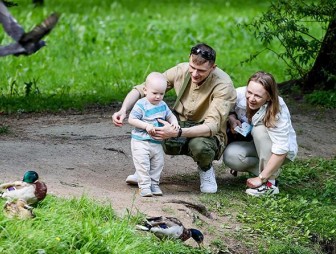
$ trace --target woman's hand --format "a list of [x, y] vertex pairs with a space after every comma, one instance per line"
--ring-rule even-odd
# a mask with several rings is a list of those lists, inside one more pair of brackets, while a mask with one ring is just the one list
[[230, 115], [229, 118], [230, 129], [231, 133], [235, 134], [237, 132], [234, 130], [237, 126], [241, 127], [242, 126], [241, 121], [236, 118], [235, 115]]
[[263, 183], [261, 179], [258, 177], [253, 177], [255, 178], [251, 178], [247, 179], [246, 185], [250, 188], [256, 188], [260, 187]]

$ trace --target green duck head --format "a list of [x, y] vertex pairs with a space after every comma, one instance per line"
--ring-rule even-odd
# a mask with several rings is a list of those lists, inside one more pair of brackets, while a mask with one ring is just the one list
[[33, 171], [26, 171], [23, 178], [23, 182], [32, 183], [34, 183], [37, 179], [38, 181], [39, 176], [38, 176], [37, 172]]

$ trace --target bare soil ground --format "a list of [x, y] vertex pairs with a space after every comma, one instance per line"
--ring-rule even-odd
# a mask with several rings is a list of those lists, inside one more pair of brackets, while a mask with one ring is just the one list
[[[0, 115], [0, 125], [9, 126], [10, 134], [0, 135], [0, 182], [6, 182], [21, 179], [23, 174], [26, 170], [36, 170], [39, 174], [41, 179], [47, 183], [49, 194], [65, 197], [78, 197], [84, 194], [99, 200], [111, 202], [114, 209], [121, 216], [128, 212], [135, 213], [140, 212], [151, 216], [160, 215], [176, 216], [180, 219], [189, 227], [196, 227], [193, 223], [195, 214], [208, 225], [217, 225], [228, 224], [233, 226], [214, 232], [207, 232], [205, 227], [200, 229], [205, 233], [205, 245], [209, 245], [213, 239], [222, 239], [224, 244], [228, 246], [232, 253], [254, 253], [243, 244], [223, 235], [237, 226], [234, 219], [214, 214], [209, 218], [189, 207], [170, 201], [179, 200], [199, 204], [200, 191], [196, 164], [189, 158], [185, 156], [166, 156], [166, 165], [162, 175], [161, 187], [164, 193], [163, 197], [143, 198], [139, 196], [137, 187], [125, 184], [126, 177], [134, 171], [130, 148], [130, 134], [131, 128], [127, 123], [121, 128], [113, 126], [110, 117], [119, 106], [115, 107], [91, 110], [84, 113], [69, 112], [56, 114], [38, 114]], [[318, 157], [331, 158], [336, 155], [336, 111], [308, 106], [302, 103], [294, 102], [289, 105], [292, 115], [292, 121], [297, 133], [299, 148], [298, 158]], [[225, 190], [225, 182], [235, 180], [226, 170], [218, 170], [217, 179], [221, 189]], [[194, 245], [193, 240], [188, 240], [187, 244]], [[217, 162], [216, 168], [222, 166]], [[243, 192], [246, 186], [241, 185]]]

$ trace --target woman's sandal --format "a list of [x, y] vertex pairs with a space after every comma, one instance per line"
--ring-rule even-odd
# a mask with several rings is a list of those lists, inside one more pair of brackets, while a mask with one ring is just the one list
[[230, 169], [230, 174], [231, 174], [235, 177], [237, 177], [238, 173], [236, 170]]

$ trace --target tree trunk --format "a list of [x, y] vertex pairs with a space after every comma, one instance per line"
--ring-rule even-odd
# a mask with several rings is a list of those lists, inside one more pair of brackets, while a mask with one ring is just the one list
[[319, 52], [314, 64], [311, 70], [300, 80], [299, 80], [301, 84], [299, 84], [304, 92], [310, 92], [314, 90], [332, 90], [336, 89], [336, 17], [334, 17], [329, 24]]

